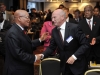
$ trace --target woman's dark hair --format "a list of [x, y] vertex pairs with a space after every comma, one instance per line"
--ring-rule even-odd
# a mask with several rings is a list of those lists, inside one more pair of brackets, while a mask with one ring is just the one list
[[52, 21], [51, 17], [52, 13], [51, 14], [47, 14], [46, 19], [45, 17], [45, 21]]

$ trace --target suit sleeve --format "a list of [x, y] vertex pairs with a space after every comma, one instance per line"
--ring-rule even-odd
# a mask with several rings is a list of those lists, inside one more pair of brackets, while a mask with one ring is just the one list
[[55, 41], [54, 36], [55, 34], [53, 29], [52, 33], [51, 37], [52, 35], [52, 37], [50, 41], [50, 44], [48, 48], [43, 52], [44, 56], [45, 59], [47, 57], [55, 51], [57, 47], [57, 45]]
[[87, 49], [88, 51], [89, 45], [87, 38], [85, 36], [85, 34], [84, 34], [79, 26], [78, 25], [75, 29], [75, 36], [78, 41], [80, 45], [79, 47], [74, 54], [74, 55], [78, 58], [84, 57], [83, 56], [86, 51]]

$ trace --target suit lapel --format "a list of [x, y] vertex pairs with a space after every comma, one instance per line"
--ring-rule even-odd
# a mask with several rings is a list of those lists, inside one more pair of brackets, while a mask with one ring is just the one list
[[95, 29], [96, 23], [96, 20], [93, 16], [93, 20], [92, 31], [96, 30]]
[[57, 40], [59, 40], [59, 42], [62, 46], [63, 45], [62, 38], [61, 40], [59, 33], [59, 31], [56, 27], [56, 31], [55, 31], [57, 36]]
[[68, 38], [70, 30], [69, 28], [70, 24], [69, 26], [68, 22], [66, 22], [65, 32], [64, 37], [64, 45], [66, 42], [67, 37]]
[[56, 26], [54, 33], [55, 35], [54, 34], [55, 38], [56, 42], [57, 40], [56, 44], [57, 43], [61, 51], [62, 49], [63, 51], [63, 44], [61, 39], [60, 38], [59, 32]]
[[25, 34], [22, 30], [22, 35], [25, 37], [28, 42], [31, 42], [31, 40], [27, 34]]
[[3, 28], [6, 28], [7, 24], [7, 21], [5, 19], [3, 26]]
[[6, 22], [4, 20], [3, 26], [3, 30], [6, 26], [5, 27], [6, 23]]
[[90, 32], [91, 30], [85, 18], [85, 22], [83, 23], [85, 23], [84, 25]]
[[31, 39], [27, 36], [29, 35], [24, 34], [24, 33], [18, 25], [15, 25], [18, 30], [27, 41], [31, 43]]

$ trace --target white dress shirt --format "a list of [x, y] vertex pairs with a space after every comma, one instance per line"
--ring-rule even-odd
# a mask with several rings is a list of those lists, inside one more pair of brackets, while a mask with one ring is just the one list
[[91, 29], [92, 31], [93, 23], [93, 15], [91, 19], [87, 19], [86, 17], [87, 24], [88, 22], [88, 25], [90, 20]]
[[4, 22], [6, 20], [3, 20], [3, 22], [0, 23], [0, 30], [3, 29]]
[[69, 17], [67, 17], [66, 21], [69, 22]]
[[[60, 28], [59, 26], [62, 37], [63, 41], [64, 41], [65, 32], [66, 22], [64, 22], [61, 26]], [[74, 55], [71, 56], [76, 60], [77, 60], [76, 56]]]
[[6, 21], [6, 11], [4, 12], [5, 14], [3, 14], [3, 17]]

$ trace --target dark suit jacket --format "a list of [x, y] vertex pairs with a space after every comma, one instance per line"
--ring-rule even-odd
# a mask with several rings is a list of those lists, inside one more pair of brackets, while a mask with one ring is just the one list
[[0, 34], [0, 36], [2, 40], [2, 42], [0, 42], [0, 54], [4, 56], [5, 56], [5, 52], [4, 41], [6, 40], [4, 40], [6, 33], [7, 30], [10, 29], [11, 26], [9, 21], [5, 20], [3, 25], [3, 29], [1, 29]]
[[[99, 60], [100, 62], [100, 18], [94, 17], [93, 18], [93, 27], [91, 31], [89, 27], [89, 26], [85, 18], [79, 22], [79, 24], [84, 32], [85, 32], [85, 35], [89, 35], [89, 39], [88, 37], [89, 41], [89, 44], [94, 36], [95, 39], [96, 37], [96, 44], [95, 45], [90, 47], [91, 51], [93, 56], [96, 57], [95, 60]], [[91, 56], [90, 54], [89, 56]]]
[[5, 20], [3, 25], [3, 29], [1, 29], [1, 33], [2, 32], [6, 31], [11, 28], [12, 25], [10, 25], [10, 22], [6, 20]]
[[[64, 42], [63, 44], [60, 38], [60, 36], [58, 32], [57, 27], [54, 28], [52, 32], [52, 36], [51, 40], [50, 45], [44, 53], [43, 51], [44, 57], [46, 57], [52, 53], [56, 48], [58, 45], [58, 51], [60, 56], [61, 64], [61, 70], [63, 74], [65, 70], [65, 68], [66, 62], [71, 55], [72, 57], [73, 53], [77, 58], [77, 60], [73, 63], [75, 64], [69, 65], [68, 63], [68, 65], [73, 73], [77, 75], [85, 71], [86, 65], [86, 60], [84, 54], [88, 47], [87, 40], [85, 36], [85, 33], [84, 35], [81, 29], [80, 29], [78, 25], [71, 23], [66, 23], [65, 34]], [[68, 43], [66, 40], [70, 37], [71, 35], [73, 39]]]
[[80, 20], [76, 21], [75, 17], [74, 20], [78, 23], [83, 19], [79, 18], [79, 19]]
[[40, 45], [40, 43], [39, 39], [37, 39], [31, 42], [31, 41], [27, 35], [25, 34], [24, 33], [20, 27], [18, 25], [14, 24], [8, 31], [5, 39], [6, 55], [5, 62], [4, 71], [4, 75], [34, 75], [33, 68], [34, 67], [33, 64], [35, 60], [35, 55], [33, 55], [33, 47], [35, 47], [39, 45]]

